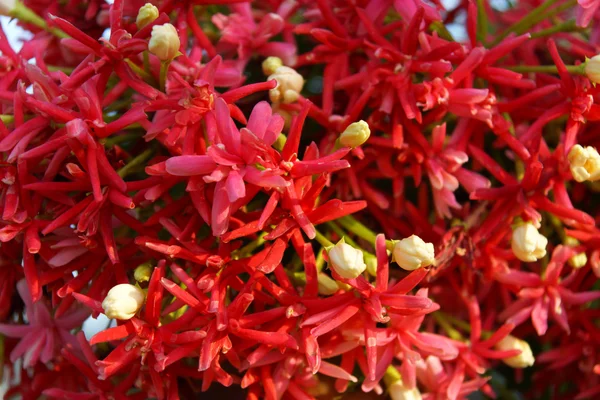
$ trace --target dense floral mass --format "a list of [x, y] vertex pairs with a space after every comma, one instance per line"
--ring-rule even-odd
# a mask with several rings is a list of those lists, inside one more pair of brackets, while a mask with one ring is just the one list
[[[600, 183], [600, 13], [598, 0], [455, 1], [395, 0], [157, 0], [150, 3], [134, 0], [0, 0], [0, 13], [15, 20], [30, 36], [0, 31], [0, 359], [5, 399], [187, 399], [199, 396], [254, 399], [373, 398], [451, 400], [471, 398], [591, 399], [600, 397]], [[111, 323], [93, 333], [82, 325], [103, 315]]]

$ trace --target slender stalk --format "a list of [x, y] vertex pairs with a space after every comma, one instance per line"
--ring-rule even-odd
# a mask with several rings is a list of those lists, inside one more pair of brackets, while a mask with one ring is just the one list
[[493, 43], [492, 46], [496, 45], [499, 43], [510, 34], [514, 33], [518, 35], [524, 33], [532, 27], [544, 20], [550, 19], [551, 17], [576, 5], [578, 0], [569, 0], [566, 2], [549, 11], [546, 11], [561, 0], [548, 0], [530, 12], [517, 22], [509, 27], [499, 35]]
[[579, 31], [584, 30], [577, 26], [575, 18], [561, 23], [553, 26], [549, 28], [543, 29], [532, 33], [531, 36], [532, 39], [539, 38], [552, 35], [553, 34], [561, 32], [568, 32]]
[[322, 234], [318, 231], [316, 231], [316, 235], [315, 238], [323, 247], [327, 247], [334, 246], [334, 245], [335, 244], [330, 241]]
[[46, 21], [32, 10], [26, 6], [20, 1], [16, 1], [14, 9], [9, 12], [10, 16], [22, 22], [28, 23], [40, 28], [50, 33], [59, 38], [70, 38], [67, 34], [61, 30], [53, 27], [49, 27]]
[[464, 341], [464, 337], [459, 331], [455, 329], [441, 312], [436, 312], [432, 314], [432, 315], [436, 321], [445, 332], [451, 339], [460, 341]]
[[142, 68], [141, 68], [131, 60], [130, 59], [126, 59], [125, 61], [134, 72], [137, 75], [145, 81], [150, 82], [154, 81], [154, 78]]
[[369, 242], [374, 244], [376, 239], [376, 234], [357, 220], [350, 216], [346, 216], [336, 220], [340, 225], [349, 231]]
[[167, 73], [170, 65], [170, 61], [161, 61], [160, 74], [159, 80], [160, 90], [165, 92]]
[[[506, 68], [512, 71], [522, 73], [551, 73], [558, 74], [557, 66], [553, 65], [531, 66], [525, 65], [521, 65], [517, 66], [511, 66]], [[585, 64], [578, 65], [566, 65], [567, 71], [573, 74], [581, 75], [585, 75]]]
[[154, 153], [154, 148], [148, 148], [133, 159], [127, 164], [117, 171], [117, 174], [122, 178], [126, 176], [130, 173], [137, 167], [141, 165], [151, 157]]

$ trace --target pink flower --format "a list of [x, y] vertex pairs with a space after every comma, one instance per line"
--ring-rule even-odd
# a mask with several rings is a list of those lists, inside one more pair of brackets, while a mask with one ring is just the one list
[[11, 351], [10, 358], [13, 363], [19, 358], [23, 358], [24, 367], [34, 366], [39, 361], [46, 363], [54, 359], [65, 344], [77, 345], [75, 338], [70, 332], [74, 329], [80, 327], [82, 322], [90, 315], [86, 310], [75, 310], [58, 318], [53, 318], [47, 306], [44, 302], [33, 303], [26, 281], [22, 280], [17, 283], [17, 289], [25, 305], [26, 315], [29, 325], [0, 324], [0, 333], [12, 338], [21, 338], [18, 345]]

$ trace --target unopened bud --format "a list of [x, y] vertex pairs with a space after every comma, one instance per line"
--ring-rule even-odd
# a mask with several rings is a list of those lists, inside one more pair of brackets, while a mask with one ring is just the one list
[[287, 104], [295, 102], [298, 99], [304, 84], [304, 78], [292, 68], [284, 66], [281, 66], [276, 69], [274, 73], [269, 76], [268, 80], [277, 80], [277, 86], [269, 91], [269, 97], [273, 103], [283, 103]]
[[318, 293], [322, 295], [332, 295], [337, 292], [339, 288], [336, 281], [332, 279], [324, 273], [318, 273]]
[[585, 73], [589, 80], [595, 84], [600, 83], [600, 55], [598, 55], [586, 60], [585, 69]]
[[[581, 268], [586, 265], [588, 260], [585, 252], [581, 252], [571, 257], [568, 261], [569, 265], [573, 268], [577, 269]], [[576, 239], [572, 237], [567, 236], [564, 241], [565, 245], [571, 246], [572, 247], [577, 246], [581, 243]]]
[[413, 235], [395, 243], [392, 254], [393, 254], [393, 260], [403, 269], [410, 271], [429, 266], [435, 263], [435, 253], [433, 244], [424, 242], [418, 235]]
[[503, 362], [513, 368], [524, 368], [532, 366], [535, 361], [533, 354], [529, 345], [526, 341], [521, 340], [511, 335], [508, 335], [497, 344], [496, 348], [501, 351], [516, 350], [521, 350], [520, 354], [515, 356], [503, 359]]
[[422, 397], [420, 392], [416, 386], [412, 389], [406, 386], [401, 379], [394, 382], [388, 386], [388, 390], [391, 400], [421, 400]]
[[134, 271], [134, 279], [138, 282], [147, 282], [149, 281], [153, 271], [153, 269], [152, 265], [148, 264], [140, 264]]
[[106, 297], [102, 303], [105, 315], [111, 319], [128, 320], [132, 318], [137, 313], [144, 303], [145, 298], [145, 294], [139, 287], [129, 284], [119, 284], [110, 289]]
[[270, 75], [274, 74], [277, 69], [282, 66], [283, 66], [283, 64], [282, 60], [278, 57], [270, 56], [265, 59], [262, 64], [262, 68], [264, 75], [270, 76]]
[[594, 147], [588, 146], [585, 148], [578, 144], [572, 147], [568, 155], [568, 159], [572, 176], [577, 182], [590, 181], [595, 181], [600, 179], [600, 156], [598, 152]]
[[16, 9], [17, 5], [17, 1], [15, 0], [0, 0], [0, 15], [7, 16], [12, 16], [13, 11]]
[[346, 279], [353, 279], [359, 276], [365, 271], [366, 267], [364, 260], [363, 252], [345, 243], [343, 238], [334, 246], [328, 250], [329, 262], [330, 266], [337, 274]]
[[534, 225], [530, 222], [526, 222], [519, 225], [515, 228], [512, 235], [511, 246], [514, 255], [520, 260], [526, 262], [533, 262], [545, 256], [546, 252], [546, 247], [548, 242], [547, 238], [538, 232]]
[[178, 53], [180, 45], [180, 40], [176, 29], [170, 22], [162, 25], [157, 25], [153, 27], [148, 47], [149, 51], [163, 61], [169, 61], [175, 58]]
[[138, 14], [136, 18], [136, 24], [139, 30], [151, 23], [159, 17], [159, 11], [157, 7], [150, 3], [147, 3], [139, 9]]
[[360, 120], [349, 125], [339, 137], [340, 142], [341, 146], [353, 148], [360, 146], [366, 142], [370, 136], [370, 129], [368, 124], [364, 121]]

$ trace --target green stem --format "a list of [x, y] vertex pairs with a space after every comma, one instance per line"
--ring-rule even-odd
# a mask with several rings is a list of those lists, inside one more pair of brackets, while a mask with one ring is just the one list
[[136, 168], [142, 164], [150, 158], [154, 153], [154, 148], [148, 148], [133, 159], [127, 164], [117, 171], [117, 174], [122, 178], [126, 176]]
[[432, 315], [436, 321], [440, 326], [447, 334], [451, 339], [459, 341], [464, 341], [464, 338], [461, 333], [452, 326], [443, 313], [439, 312], [432, 313]]
[[372, 231], [361, 223], [351, 216], [346, 216], [336, 220], [336, 222], [346, 229], [351, 232], [370, 243], [374, 244], [376, 239], [376, 233]]
[[102, 141], [105, 146], [110, 147], [120, 143], [125, 142], [129, 140], [134, 140], [140, 138], [140, 134], [129, 133], [128, 134], [124, 134], [113, 136], [107, 138]]
[[14, 122], [14, 115], [1, 114], [0, 117], [1, 121], [5, 124], [10, 124]]
[[533, 25], [535, 20], [541, 15], [543, 15], [547, 9], [554, 5], [558, 0], [548, 0], [531, 11], [517, 22], [510, 26], [498, 36], [493, 44], [499, 43], [511, 33], [514, 32], [516, 33], [528, 27]]
[[[521, 65], [517, 66], [510, 66], [506, 68], [512, 71], [522, 73], [558, 73], [558, 68], [554, 65], [531, 66], [525, 65]], [[578, 65], [567, 65], [566, 68], [569, 73], [579, 75], [585, 75], [585, 63]]]
[[568, 32], [579, 31], [583, 28], [578, 27], [575, 19], [572, 19], [553, 26], [549, 28], [543, 29], [532, 33], [531, 36], [532, 39], [539, 38], [552, 35], [553, 34], [561, 32]]
[[316, 234], [315, 239], [324, 247], [328, 247], [335, 246], [333, 245], [335, 244], [330, 241], [322, 234], [318, 231], [316, 231]]
[[487, 39], [488, 31], [488, 22], [487, 15], [485, 7], [485, 3], [484, 0], [477, 0], [477, 31], [476, 33], [477, 39], [480, 43], [485, 44]]
[[432, 23], [431, 23], [429, 27], [429, 29], [435, 32], [437, 32], [440, 37], [448, 41], [454, 42], [455, 40], [444, 24], [440, 21], [436, 21]]
[[54, 72], [59, 71], [63, 72], [68, 75], [70, 75], [74, 69], [74, 68], [69, 67], [57, 66], [51, 65], [47, 65], [47, 67], [50, 72]]
[[130, 59], [126, 59], [125, 61], [133, 71], [136, 74], [145, 81], [145, 82], [150, 83], [154, 81], [154, 78], [142, 68], [141, 68], [131, 60]]
[[151, 68], [149, 57], [149, 53], [148, 51], [144, 51], [143, 54], [143, 61], [144, 71], [150, 74]]
[[46, 21], [38, 15], [32, 10], [26, 6], [20, 1], [17, 1], [14, 9], [9, 12], [10, 16], [22, 22], [31, 24], [36, 26], [54, 35], [59, 38], [70, 38], [66, 33], [59, 29], [49, 27]]
[[161, 61], [160, 74], [159, 80], [160, 90], [164, 92], [165, 91], [167, 74], [170, 65], [170, 61]]

